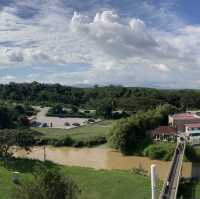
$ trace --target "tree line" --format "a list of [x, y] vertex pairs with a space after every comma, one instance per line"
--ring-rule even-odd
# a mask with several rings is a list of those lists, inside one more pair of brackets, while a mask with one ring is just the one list
[[65, 86], [58, 84], [44, 84], [36, 82], [30, 83], [18, 83], [0, 84], [0, 100], [4, 101], [25, 102], [29, 102], [33, 104], [49, 105], [50, 106], [57, 104], [63, 104], [67, 106], [74, 106], [96, 109], [101, 105], [107, 106], [109, 109], [116, 110], [122, 109], [128, 111], [136, 112], [140, 110], [147, 110], [150, 108], [154, 108], [158, 105], [166, 104], [167, 103], [173, 105], [182, 109], [183, 110], [191, 108], [200, 108], [200, 90], [169, 90], [146, 88], [138, 88], [118, 86], [111, 85], [102, 87], [98, 86], [95, 86], [91, 88], [80, 88]]

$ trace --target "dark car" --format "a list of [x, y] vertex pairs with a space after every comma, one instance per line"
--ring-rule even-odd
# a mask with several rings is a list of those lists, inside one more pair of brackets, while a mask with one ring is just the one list
[[42, 123], [42, 127], [48, 127], [47, 123]]
[[81, 125], [78, 123], [74, 123], [71, 125], [76, 126], [77, 126], [77, 127]]
[[69, 122], [65, 122], [64, 126], [65, 125], [66, 126], [70, 126], [70, 123]]
[[93, 118], [89, 119], [88, 118], [88, 122], [93, 123], [95, 122], [95, 119], [91, 119]]

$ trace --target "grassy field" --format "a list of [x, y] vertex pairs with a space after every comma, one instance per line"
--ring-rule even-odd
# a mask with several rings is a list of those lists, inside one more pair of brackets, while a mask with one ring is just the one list
[[94, 137], [102, 136], [106, 136], [108, 133], [114, 121], [112, 120], [106, 120], [101, 122], [93, 124], [89, 124], [85, 126], [83, 126], [71, 129], [64, 129], [46, 128], [32, 128], [35, 130], [41, 133], [42, 133], [42, 137], [48, 139], [62, 139], [66, 137], [67, 136], [71, 137], [72, 139], [79, 140], [90, 139]]
[[[65, 175], [71, 176], [78, 185], [82, 192], [82, 199], [133, 199], [131, 198], [138, 199], [146, 199], [150, 198], [151, 194], [150, 189], [150, 178], [148, 177], [136, 174], [130, 171], [111, 171], [97, 170], [85, 168], [75, 167], [59, 166]], [[20, 171], [20, 179], [25, 181], [31, 177], [30, 171], [31, 173], [32, 167], [36, 161], [26, 160], [22, 160], [21, 163], [16, 166], [8, 166], [5, 168], [1, 163], [0, 168], [0, 198], [5, 199], [12, 199], [11, 195], [14, 189], [14, 185], [11, 180], [12, 176], [12, 172], [17, 170]], [[32, 165], [28, 168], [24, 165]]]

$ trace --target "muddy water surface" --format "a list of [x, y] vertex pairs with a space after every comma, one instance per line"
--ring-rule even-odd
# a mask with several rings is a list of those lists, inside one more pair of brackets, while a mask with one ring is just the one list
[[[149, 172], [150, 166], [152, 164], [157, 164], [157, 172], [160, 179], [165, 179], [170, 165], [170, 162], [154, 160], [150, 160], [149, 158], [136, 156], [124, 156], [120, 153], [108, 148], [84, 148], [62, 147], [55, 147], [48, 146], [46, 149], [46, 159], [62, 165], [74, 166], [89, 167], [97, 169], [105, 169], [109, 170], [116, 169], [126, 170], [134, 168], [141, 168]], [[35, 159], [44, 160], [44, 151], [43, 147], [34, 147], [31, 153], [27, 154], [24, 150], [18, 150], [15, 152], [15, 156], [20, 157], [25, 157]], [[189, 162], [184, 163], [182, 172], [184, 177], [189, 177], [192, 175], [197, 175], [196, 172], [199, 173], [200, 169], [200, 165], [195, 165], [196, 169], [194, 171], [194, 165]], [[193, 171], [191, 170], [193, 166]]]

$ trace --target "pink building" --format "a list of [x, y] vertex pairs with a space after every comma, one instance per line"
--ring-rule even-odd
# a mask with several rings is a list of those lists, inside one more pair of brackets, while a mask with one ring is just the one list
[[178, 132], [185, 132], [185, 124], [191, 124], [200, 123], [200, 117], [195, 113], [185, 112], [187, 113], [182, 113], [171, 115], [169, 115], [168, 120], [169, 126], [170, 126], [177, 129]]

